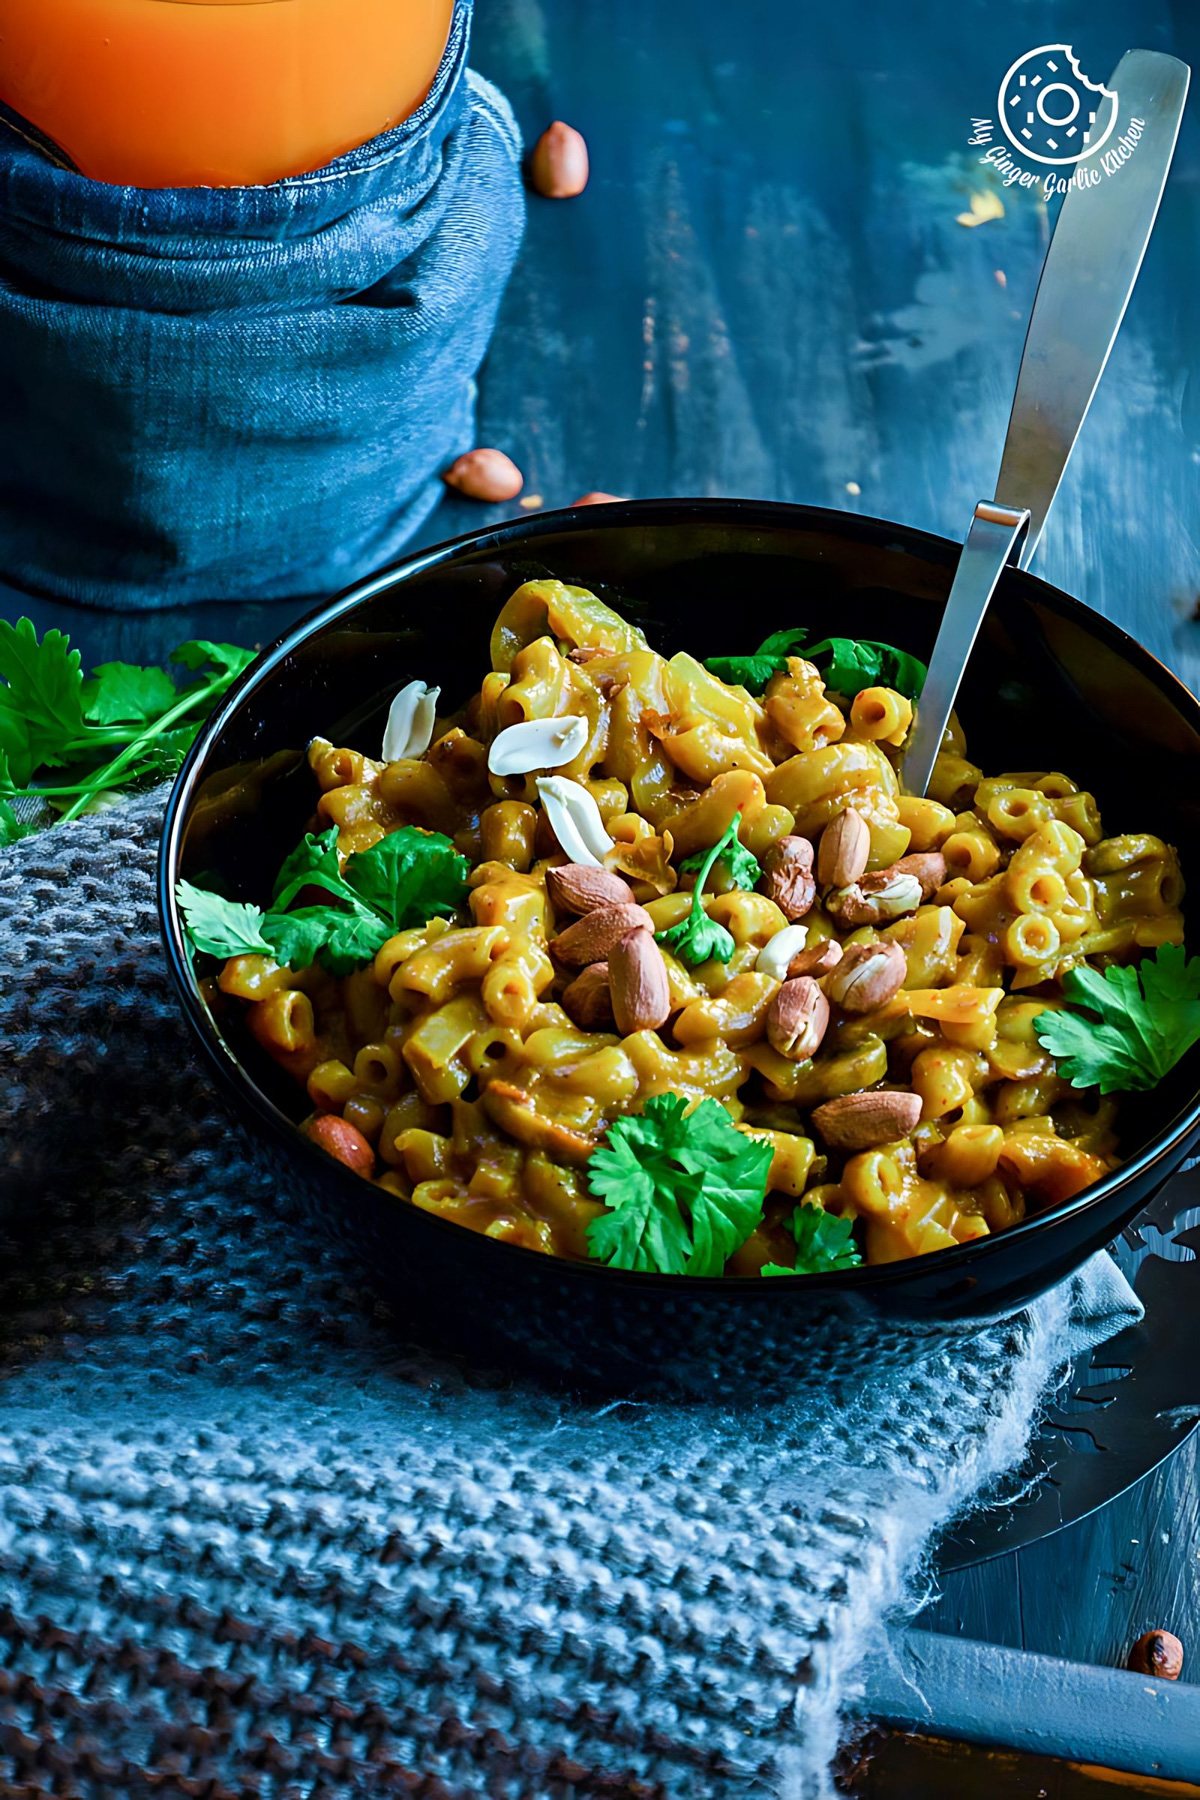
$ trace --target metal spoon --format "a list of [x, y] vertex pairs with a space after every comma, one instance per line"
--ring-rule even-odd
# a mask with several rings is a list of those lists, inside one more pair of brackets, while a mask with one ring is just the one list
[[1144, 122], [1143, 134], [1126, 162], [1093, 187], [1072, 186], [1064, 198], [1039, 282], [1025, 342], [997, 485], [997, 499], [977, 504], [946, 606], [901, 771], [904, 788], [913, 795], [925, 794], [968, 658], [996, 586], [1006, 565], [1029, 566], [1070, 456], [1123, 319], [1155, 221], [1175, 147], [1190, 78], [1189, 66], [1166, 54], [1132, 49], [1122, 57], [1108, 85], [1117, 92], [1123, 115]]

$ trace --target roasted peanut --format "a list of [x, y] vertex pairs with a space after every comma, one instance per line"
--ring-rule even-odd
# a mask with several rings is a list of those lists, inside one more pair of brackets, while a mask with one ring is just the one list
[[1128, 1668], [1136, 1672], [1169, 1680], [1179, 1680], [1183, 1664], [1183, 1646], [1178, 1638], [1166, 1630], [1154, 1630], [1143, 1635], [1133, 1646], [1127, 1661]]
[[656, 1030], [665, 1023], [671, 1010], [669, 977], [663, 956], [650, 930], [640, 927], [626, 934], [611, 950], [609, 958], [609, 983], [613, 1014], [619, 1031], [624, 1037], [645, 1030]]
[[769, 1043], [779, 1054], [793, 1061], [807, 1060], [814, 1055], [824, 1036], [829, 1022], [830, 1011], [828, 1002], [817, 983], [808, 976], [784, 982], [772, 999], [767, 1015], [766, 1030]]
[[375, 1153], [371, 1145], [357, 1128], [342, 1118], [332, 1114], [325, 1114], [312, 1119], [307, 1127], [307, 1135], [327, 1153], [361, 1176], [369, 1178], [375, 1173]]
[[891, 941], [850, 946], [824, 980], [824, 990], [829, 1000], [849, 1013], [867, 1013], [885, 1004], [900, 990], [907, 976], [907, 960], [902, 947]]
[[471, 498], [487, 502], [500, 502], [515, 498], [523, 487], [524, 479], [519, 469], [506, 454], [494, 448], [481, 447], [460, 455], [444, 473], [442, 478], [446, 485]]
[[831, 937], [805, 949], [792, 958], [787, 971], [789, 979], [804, 976], [820, 979], [836, 967], [843, 955], [841, 944]]
[[920, 879], [914, 874], [903, 873], [896, 875], [889, 869], [862, 877], [859, 882], [832, 891], [824, 898], [827, 911], [844, 924], [855, 928], [892, 921], [915, 911], [921, 902], [922, 891]]
[[829, 1148], [859, 1151], [906, 1137], [919, 1121], [922, 1103], [918, 1095], [902, 1091], [881, 1089], [870, 1092], [847, 1095], [829, 1101], [813, 1110], [812, 1121]]
[[790, 923], [799, 920], [812, 908], [816, 893], [816, 885], [813, 873], [814, 848], [807, 838], [793, 835], [780, 838], [768, 850], [762, 864], [763, 874], [758, 890], [777, 905]]
[[563, 992], [561, 1004], [570, 1018], [582, 1029], [595, 1031], [608, 1029], [614, 1022], [608, 962], [600, 961], [585, 967]]
[[568, 965], [582, 967], [607, 959], [615, 946], [632, 930], [642, 926], [653, 934], [654, 922], [649, 913], [636, 903], [605, 905], [584, 915], [554, 939], [551, 946], [555, 956]]
[[807, 939], [807, 927], [798, 924], [786, 926], [775, 932], [759, 952], [754, 965], [757, 972], [768, 974], [781, 982], [789, 976], [791, 962], [804, 952]]
[[947, 866], [945, 858], [938, 850], [907, 855], [880, 873], [887, 876], [906, 875], [916, 876], [920, 884], [922, 903], [927, 902], [947, 878]]
[[530, 177], [535, 190], [545, 198], [573, 198], [583, 192], [589, 177], [589, 158], [586, 142], [582, 134], [562, 121], [556, 120], [539, 137], [530, 158]]
[[848, 807], [827, 825], [821, 835], [817, 853], [817, 879], [823, 887], [843, 888], [857, 882], [866, 870], [870, 852], [870, 831], [866, 821], [853, 807]]
[[569, 863], [547, 869], [546, 884], [551, 900], [558, 910], [584, 915], [606, 906], [632, 904], [633, 896], [628, 884], [618, 875], [606, 869], [586, 864]]

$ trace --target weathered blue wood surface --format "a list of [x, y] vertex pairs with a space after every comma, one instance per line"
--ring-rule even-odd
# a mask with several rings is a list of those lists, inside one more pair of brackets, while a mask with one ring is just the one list
[[[762, 495], [857, 509], [960, 535], [979, 496], [991, 494], [1024, 330], [1049, 226], [1044, 209], [1027, 194], [1004, 194], [1005, 216], [968, 230], [956, 218], [986, 181], [965, 142], [971, 114], [994, 115], [998, 82], [1012, 60], [1040, 42], [1070, 41], [1090, 75], [1103, 79], [1132, 41], [1200, 62], [1200, 14], [1189, 0], [1001, 7], [984, 0], [861, 0], [835, 7], [804, 0], [569, 0], [479, 0], [474, 63], [507, 89], [530, 136], [556, 115], [582, 128], [592, 147], [593, 179], [585, 197], [569, 204], [533, 202], [526, 245], [482, 386], [482, 440], [510, 450], [547, 506], [566, 504], [583, 491]], [[1039, 554], [1038, 571], [1122, 622], [1195, 687], [1200, 685], [1200, 627], [1192, 619], [1200, 586], [1200, 101], [1195, 101], [1138, 290]], [[1187, 1638], [1200, 1614], [1200, 1521], [1195, 1447], [1124, 1501], [1041, 1546], [950, 1580], [931, 1618], [938, 1629], [1109, 1664], [1148, 1626], [1165, 1623]], [[266, 642], [288, 623], [286, 608], [104, 618], [7, 596], [4, 609], [68, 627], [90, 661], [116, 655], [147, 660], [193, 632]], [[505, 512], [448, 499], [424, 534], [431, 543]]]

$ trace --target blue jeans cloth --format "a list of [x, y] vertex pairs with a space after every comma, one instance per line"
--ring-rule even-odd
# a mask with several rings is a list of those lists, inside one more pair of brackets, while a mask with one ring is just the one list
[[472, 442], [476, 375], [523, 230], [519, 132], [504, 97], [466, 67], [471, 0], [459, 0], [446, 52], [429, 98], [408, 121], [316, 173], [257, 188], [148, 190], [102, 184], [55, 165], [17, 135], [0, 133], [0, 576], [27, 591], [80, 603], [129, 609], [216, 601], [319, 600], [395, 557], [439, 497], [438, 472]]

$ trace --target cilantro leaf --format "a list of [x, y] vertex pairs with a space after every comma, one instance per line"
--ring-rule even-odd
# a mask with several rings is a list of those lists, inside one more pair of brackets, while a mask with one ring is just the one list
[[276, 877], [272, 892], [272, 911], [283, 911], [293, 902], [301, 890], [308, 886], [321, 886], [338, 898], [345, 898], [349, 891], [342, 877], [340, 860], [338, 854], [338, 830], [335, 826], [320, 834], [307, 833], [297, 847], [285, 859]]
[[[865, 687], [882, 685], [894, 688], [911, 700], [918, 699], [927, 674], [926, 665], [915, 657], [888, 644], [832, 636], [802, 651], [806, 658], [818, 667], [827, 686], [850, 699]], [[808, 634], [801, 628], [774, 633], [763, 642], [753, 656], [707, 658], [705, 666], [724, 681], [745, 686], [751, 693], [760, 694], [773, 675], [785, 671], [787, 656], [799, 654]]]
[[176, 895], [189, 937], [195, 949], [224, 959], [246, 953], [271, 954], [271, 946], [263, 936], [263, 914], [259, 908], [231, 900], [181, 879], [176, 886]]
[[912, 702], [918, 699], [927, 675], [926, 665], [914, 656], [883, 643], [836, 638], [829, 638], [814, 646], [806, 653], [819, 669], [827, 687], [850, 699], [865, 687], [884, 686], [897, 690]]
[[[322, 834], [308, 833], [284, 861], [274, 883], [270, 909], [242, 908], [230, 917], [226, 909], [237, 904], [206, 896], [216, 904], [211, 915], [199, 910], [192, 896], [202, 891], [180, 882], [179, 890], [189, 933], [195, 948], [224, 958], [256, 949], [297, 970], [318, 963], [335, 975], [346, 974], [370, 961], [393, 933], [453, 913], [465, 894], [468, 864], [446, 836], [406, 826], [363, 852], [353, 854], [341, 866], [336, 826]], [[322, 888], [338, 904], [294, 906], [304, 889]]]
[[714, 657], [705, 659], [705, 667], [722, 681], [733, 686], [741, 686], [754, 695], [760, 695], [772, 677], [787, 667], [783, 657], [768, 655], [751, 655], [742, 657]]
[[0, 801], [0, 847], [6, 847], [34, 833], [37, 828], [18, 819], [11, 805], [6, 801]]
[[806, 1202], [797, 1208], [787, 1222], [797, 1245], [795, 1267], [771, 1263], [764, 1266], [761, 1273], [765, 1276], [823, 1273], [857, 1267], [862, 1261], [861, 1255], [853, 1239], [854, 1219], [831, 1214], [817, 1204]]
[[[724, 863], [735, 886], [740, 889], [750, 891], [754, 889], [762, 874], [761, 866], [756, 858], [736, 837], [720, 851], [719, 860]], [[708, 852], [699, 852], [681, 862], [680, 869], [684, 872], [698, 872], [704, 863]]]
[[718, 657], [706, 659], [705, 666], [720, 679], [732, 685], [741, 685], [754, 694], [761, 694], [772, 676], [785, 670], [787, 655], [796, 654], [808, 635], [803, 628], [775, 632], [765, 640], [752, 657]]
[[351, 856], [344, 871], [346, 883], [366, 903], [389, 919], [395, 932], [423, 925], [434, 917], [448, 917], [463, 903], [470, 866], [467, 858], [456, 851], [449, 837], [411, 825], [390, 833], [368, 849]]
[[0, 739], [20, 770], [22, 785], [39, 765], [59, 766], [67, 760], [67, 747], [84, 732], [80, 654], [69, 649], [69, 639], [58, 630], [47, 631], [39, 644], [32, 621], [24, 617], [16, 625], [0, 620], [0, 675], [8, 685], [0, 691], [0, 708], [9, 717]]
[[195, 674], [210, 666], [227, 688], [256, 659], [257, 651], [233, 645], [203, 640], [189, 640], [180, 645], [170, 653], [170, 661], [181, 664]]
[[161, 668], [139, 666], [121, 662], [112, 662], [95, 667], [91, 678], [83, 683], [83, 703], [87, 720], [99, 724], [145, 722], [158, 717], [175, 703], [179, 693], [169, 674]]
[[351, 912], [328, 906], [312, 906], [285, 912], [270, 911], [264, 917], [262, 930], [276, 960], [294, 969], [307, 968], [317, 961], [333, 975], [345, 975], [371, 961], [392, 933], [388, 923], [365, 909]]
[[733, 817], [724, 834], [710, 850], [689, 860], [688, 866], [697, 865], [697, 875], [690, 909], [679, 922], [656, 934], [659, 942], [676, 954], [686, 964], [695, 967], [712, 958], [728, 962], [734, 954], [735, 943], [731, 933], [704, 912], [702, 897], [705, 882], [718, 857], [726, 853], [737, 880], [737, 872], [746, 873], [746, 858], [758, 865], [739, 843], [738, 832], [742, 815], [739, 811]]
[[710, 919], [703, 909], [694, 908], [680, 921], [657, 934], [659, 943], [673, 953], [688, 966], [697, 967], [712, 958], [726, 963], [732, 958], [736, 945], [731, 933], [717, 921]]
[[1062, 983], [1070, 1008], [1042, 1012], [1034, 1021], [1034, 1029], [1044, 1048], [1057, 1060], [1059, 1072], [1076, 1087], [1098, 1086], [1101, 1093], [1151, 1090], [1200, 1038], [1200, 957], [1188, 958], [1182, 947], [1165, 945], [1137, 968], [1112, 966], [1102, 974], [1084, 964], [1067, 972]]
[[737, 1131], [724, 1108], [716, 1100], [704, 1099], [690, 1112], [683, 1096], [667, 1094], [650, 1097], [642, 1114], [620, 1118], [609, 1129], [606, 1142], [589, 1158], [587, 1176], [591, 1191], [611, 1209], [587, 1226], [590, 1254], [611, 1266], [660, 1273], [720, 1276], [730, 1255], [743, 1244], [760, 1221], [772, 1154], [770, 1145]]
[[[52, 799], [63, 823], [119, 797], [123, 790], [175, 772], [210, 708], [255, 655], [235, 646], [196, 641], [174, 653], [197, 677], [179, 688], [167, 670], [118, 662], [103, 663], [84, 681], [79, 657], [61, 631], [49, 630], [40, 641], [30, 619], [13, 624], [0, 621], [0, 752], [7, 760], [11, 797]], [[10, 806], [3, 822], [3, 839], [10, 842], [19, 823]], [[66, 780], [41, 779], [39, 772], [69, 768]]]
[[809, 635], [805, 628], [794, 628], [775, 632], [762, 642], [756, 654], [785, 660], [790, 655], [797, 655]]

